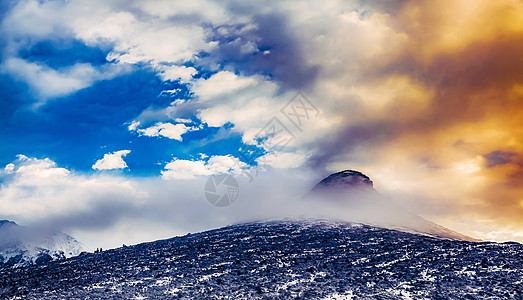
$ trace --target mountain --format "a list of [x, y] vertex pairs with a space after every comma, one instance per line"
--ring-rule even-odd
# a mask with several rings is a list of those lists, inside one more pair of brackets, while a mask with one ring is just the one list
[[60, 232], [44, 230], [19, 226], [14, 222], [6, 220], [0, 220], [0, 269], [26, 266], [34, 264], [41, 264], [48, 261], [66, 259], [78, 255], [83, 252], [87, 252], [91, 251], [87, 247], [68, 235]]
[[344, 211], [345, 217], [344, 219], [387, 228], [400, 230], [408, 232], [424, 234], [437, 237], [456, 240], [473, 241], [481, 241], [459, 233], [427, 220], [411, 212], [407, 209], [399, 205], [379, 194], [373, 187], [373, 183], [369, 177], [360, 172], [352, 170], [345, 170], [330, 175], [321, 181], [307, 194], [306, 199], [317, 201], [327, 201], [334, 202]]
[[198, 299], [206, 298], [221, 299], [286, 299], [290, 298], [317, 299], [501, 299], [523, 299], [523, 245], [516, 243], [480, 243], [442, 239], [355, 223], [327, 220], [304, 219], [300, 220], [277, 220], [246, 223], [179, 237], [78, 256], [64, 261], [53, 261], [38, 266], [10, 269], [0, 272], [0, 298], [55, 299]]
[[312, 192], [322, 192], [335, 190], [339, 189], [360, 190], [373, 190], [373, 183], [369, 177], [362, 173], [358, 171], [352, 170], [345, 170], [330, 175], [324, 179], [320, 181], [317, 185], [313, 187]]

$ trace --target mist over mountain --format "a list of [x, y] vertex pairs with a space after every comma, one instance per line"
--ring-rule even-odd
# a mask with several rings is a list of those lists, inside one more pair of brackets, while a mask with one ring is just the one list
[[[252, 204], [260, 206], [249, 210], [241, 209], [236, 211], [233, 205], [228, 212], [234, 216], [229, 219], [230, 223], [240, 223], [253, 220], [290, 217], [295, 218], [317, 218], [338, 219], [350, 222], [356, 222], [386, 228], [450, 239], [472, 241], [478, 241], [470, 237], [458, 233], [420, 217], [383, 196], [374, 189], [372, 180], [362, 172], [351, 170], [345, 170], [330, 175], [319, 182], [308, 192], [301, 192], [306, 195], [298, 199], [287, 199], [282, 197], [289, 191], [284, 190], [279, 199], [274, 199], [274, 194], [267, 194], [266, 199], [262, 199], [263, 194], [256, 194]], [[73, 238], [57, 231], [38, 229], [34, 226], [30, 228], [22, 227], [13, 222], [1, 221], [0, 230], [1, 234], [0, 261], [4, 267], [17, 267], [41, 263], [45, 261], [65, 259], [79, 254], [84, 251], [89, 252], [88, 248]], [[130, 244], [130, 241], [123, 240], [120, 243]], [[215, 229], [224, 225], [214, 225]], [[212, 225], [206, 228], [213, 228]]]
[[5, 220], [0, 220], [0, 269], [16, 267], [20, 267], [43, 263], [54, 260], [62, 260], [76, 256], [83, 252], [90, 252], [90, 249], [67, 234], [55, 231], [36, 228], [31, 228], [20, 226], [13, 221]]
[[327, 208], [320, 213], [337, 211], [342, 218], [297, 217], [268, 219], [241, 223], [198, 233], [108, 250], [98, 253], [80, 253], [85, 247], [69, 236], [58, 233], [44, 235], [37, 231], [31, 231], [10, 221], [1, 221], [0, 230], [3, 234], [2, 253], [11, 253], [0, 275], [0, 298], [52, 299], [71, 298], [171, 299], [184, 298], [233, 298], [238, 299], [297, 298], [348, 299], [371, 298], [398, 299], [433, 298], [455, 299], [500, 298], [523, 299], [522, 245], [514, 242], [504, 243], [480, 242], [419, 217], [381, 195], [374, 189], [372, 180], [361, 172], [346, 170], [332, 174], [319, 182], [304, 196], [291, 203], [296, 205], [301, 203], [309, 214], [313, 208]]
[[322, 201], [336, 206], [343, 210], [344, 220], [354, 221], [376, 226], [401, 230], [408, 232], [419, 233], [442, 238], [470, 241], [480, 241], [480, 240], [464, 235], [429, 221], [413, 213], [407, 208], [395, 203], [379, 193], [374, 189], [372, 180], [367, 176], [359, 171], [351, 170], [345, 170], [330, 175], [315, 185], [305, 198], [311, 201]]

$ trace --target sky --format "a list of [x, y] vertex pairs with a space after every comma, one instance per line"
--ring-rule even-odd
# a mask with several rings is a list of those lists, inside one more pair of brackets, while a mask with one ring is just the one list
[[[370, 176], [379, 192], [433, 222], [479, 239], [523, 242], [523, 29], [523, 2], [515, 0], [359, 1], [212, 1], [122, 1], [116, 0], [26, 1], [0, 0], [0, 217], [26, 225], [49, 226], [73, 235], [93, 249], [99, 246], [108, 248], [218, 227], [270, 212], [282, 213], [301, 205], [294, 200], [328, 174], [346, 169], [356, 169]], [[210, 175], [229, 173], [239, 182], [239, 198], [229, 207], [215, 207], [206, 200], [203, 188]]]

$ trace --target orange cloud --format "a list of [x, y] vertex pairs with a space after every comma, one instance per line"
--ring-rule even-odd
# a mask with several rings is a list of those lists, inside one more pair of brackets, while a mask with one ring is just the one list
[[[514, 239], [523, 241], [523, 1], [440, 1], [427, 2], [409, 1], [385, 20], [398, 36], [406, 36], [390, 58], [366, 66], [364, 80], [350, 89], [364, 108], [367, 123], [384, 125], [374, 129], [367, 127], [379, 142], [379, 146], [364, 148], [373, 152], [372, 159], [357, 160], [354, 153], [346, 158], [368, 172], [380, 188], [393, 194], [401, 192], [403, 202], [422, 212], [427, 216], [457, 230], [487, 239]], [[385, 138], [379, 137], [385, 127], [390, 134]], [[333, 163], [331, 168], [339, 168], [343, 163]]]

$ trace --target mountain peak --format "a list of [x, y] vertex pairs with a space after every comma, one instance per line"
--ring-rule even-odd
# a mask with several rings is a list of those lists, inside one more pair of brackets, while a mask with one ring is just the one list
[[358, 171], [352, 170], [344, 170], [330, 175], [318, 183], [312, 190], [315, 191], [334, 188], [346, 188], [369, 189], [373, 189], [373, 183], [370, 178], [366, 175]]
[[373, 187], [373, 183], [368, 176], [358, 171], [352, 170], [345, 170], [330, 175], [321, 181], [313, 188], [309, 194], [313, 198], [324, 200], [334, 200], [339, 204], [345, 219], [360, 223], [418, 233], [444, 238], [471, 241], [477, 241], [476, 239], [460, 234], [449, 229], [429, 221], [411, 212], [406, 208], [391, 201], [377, 192]]
[[17, 226], [19, 225], [14, 222], [9, 220], [0, 220], [0, 227], [7, 225], [10, 226]]
[[0, 220], [0, 271], [6, 268], [26, 266], [34, 264], [39, 264], [50, 260], [63, 259], [78, 255], [82, 252], [90, 252], [88, 248], [70, 236], [62, 232], [43, 230], [40, 228], [19, 226], [15, 222], [7, 220]]

